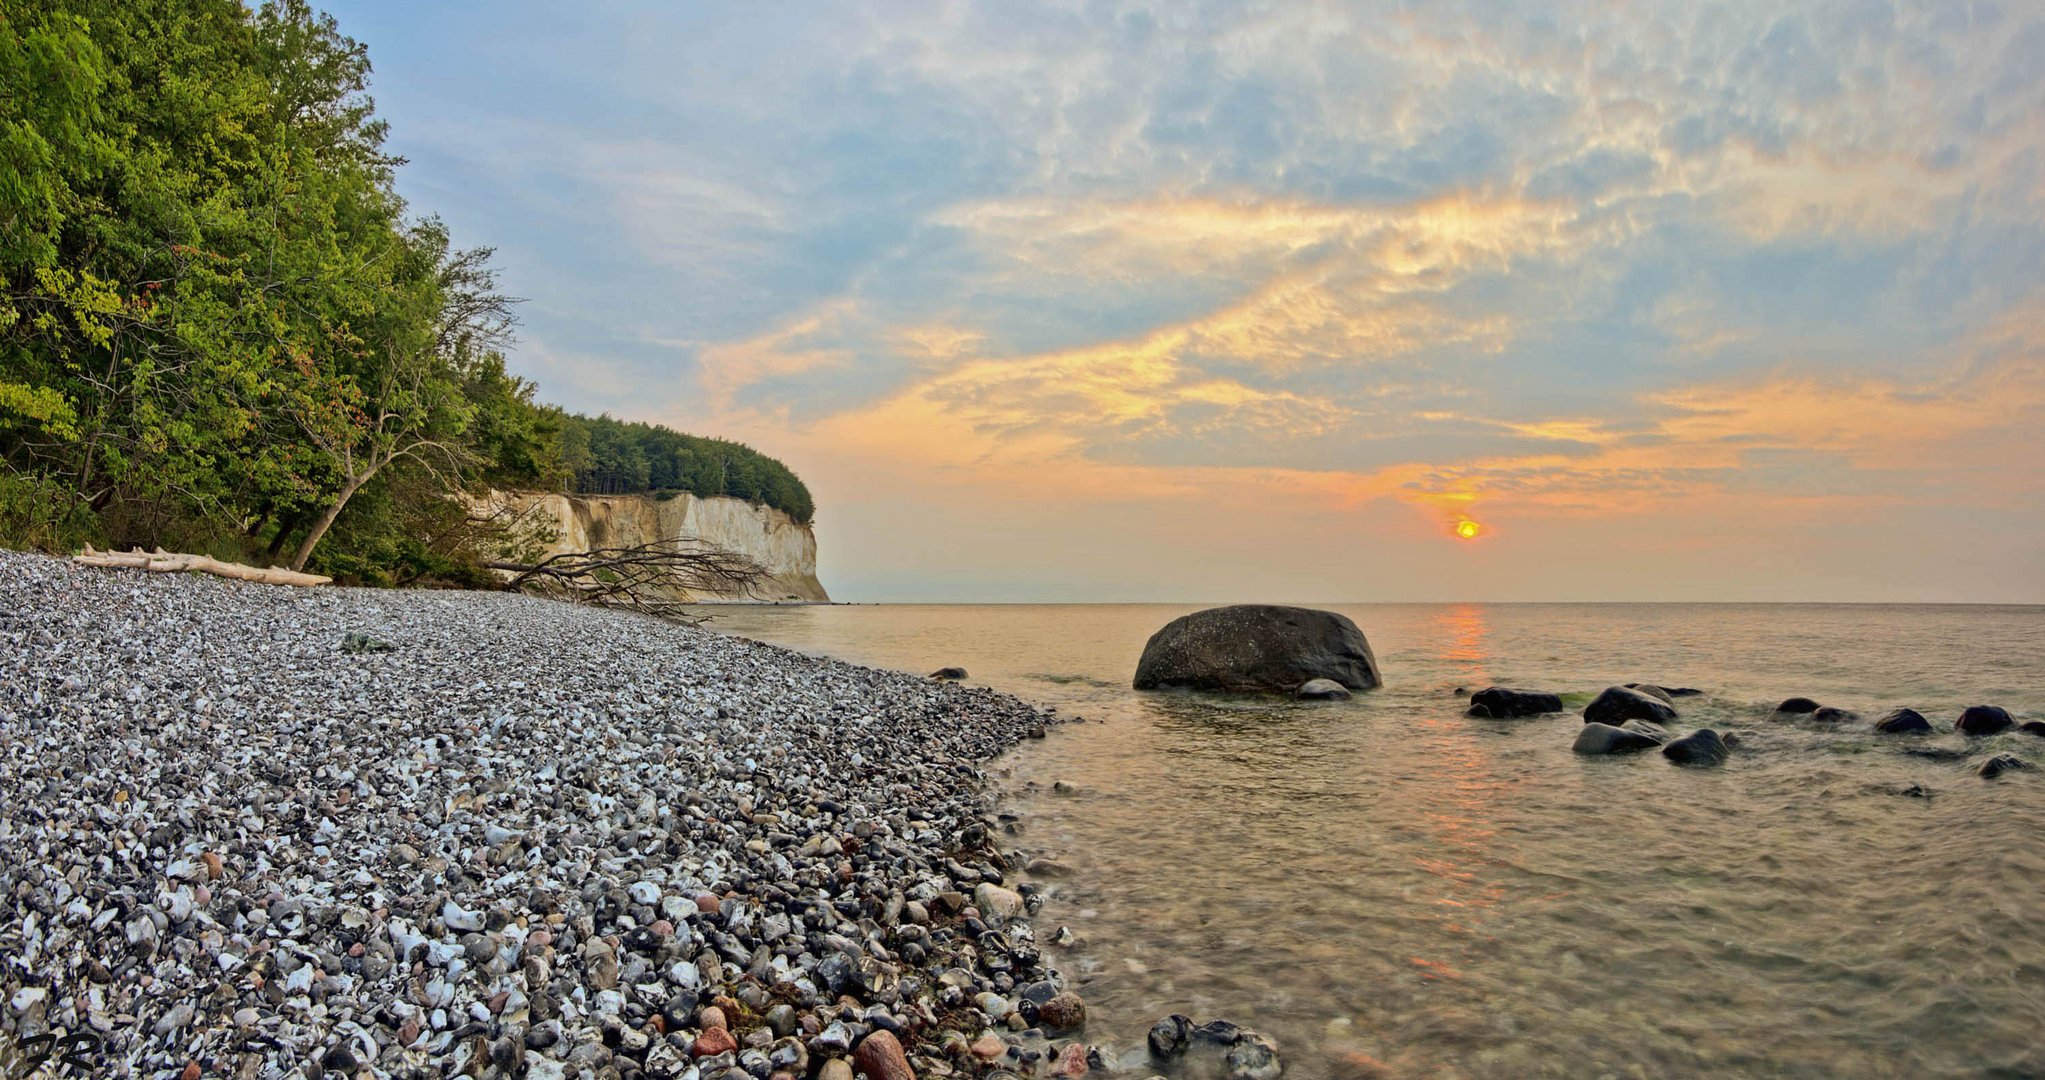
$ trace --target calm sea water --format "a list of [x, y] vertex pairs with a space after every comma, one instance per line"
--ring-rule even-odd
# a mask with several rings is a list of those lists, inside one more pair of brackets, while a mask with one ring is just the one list
[[[844, 659], [919, 672], [957, 663], [979, 681], [1087, 718], [1000, 762], [1026, 824], [1015, 845], [1072, 865], [1039, 918], [1041, 937], [1066, 924], [1082, 941], [1053, 955], [1092, 1005], [1089, 1040], [1136, 1051], [1150, 1023], [1170, 1013], [1234, 1020], [1278, 1037], [1293, 1077], [2045, 1077], [2045, 769], [1982, 781], [1973, 764], [1997, 751], [2045, 765], [2045, 739], [2013, 734], [1970, 743], [1951, 733], [1909, 739], [1772, 721], [1772, 704], [1797, 693], [1874, 717], [1895, 706], [1914, 706], [1943, 728], [1968, 703], [1998, 703], [2027, 718], [2045, 717], [2045, 608], [1773, 605], [1342, 605], [1373, 642], [1387, 685], [1347, 703], [1303, 704], [1134, 693], [1128, 683], [1146, 637], [1190, 606], [1107, 605], [718, 608], [715, 628]], [[1752, 733], [1729, 766], [1689, 771], [1654, 755], [1585, 759], [1571, 753], [1577, 714], [1516, 721], [1468, 720], [1454, 688], [1499, 684], [1564, 692], [1577, 708], [1601, 687], [1629, 680], [1704, 688], [1708, 696], [1679, 700], [1684, 722]], [[1957, 751], [1956, 761], [1911, 755], [1905, 748]]]

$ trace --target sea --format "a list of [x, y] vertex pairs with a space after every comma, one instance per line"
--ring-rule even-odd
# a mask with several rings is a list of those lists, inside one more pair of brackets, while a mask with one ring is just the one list
[[[1021, 817], [1007, 845], [1064, 864], [1036, 921], [1041, 942], [1069, 927], [1075, 941], [1046, 951], [1090, 1007], [1087, 1040], [1140, 1063], [1148, 1027], [1169, 1014], [1233, 1021], [1276, 1038], [1290, 1078], [2045, 1077], [2045, 739], [2020, 732], [1970, 740], [1949, 729], [1964, 706], [1997, 703], [2022, 719], [2045, 718], [2045, 606], [1493, 604], [1330, 605], [1364, 629], [1382, 669], [1383, 687], [1328, 704], [1131, 690], [1131, 676], [1148, 636], [1195, 605], [913, 605], [714, 608], [711, 628], [817, 654], [920, 674], [945, 665], [1075, 719], [990, 765], [1004, 805]], [[1631, 681], [1704, 690], [1677, 700], [1681, 731], [1706, 726], [1743, 735], [1734, 757], [1720, 768], [1679, 768], [1656, 753], [1587, 759], [1571, 752], [1583, 705], [1604, 686]], [[1492, 685], [1560, 692], [1568, 712], [1517, 721], [1468, 718], [1466, 692]], [[1778, 717], [1773, 706], [1794, 695], [1853, 710], [1860, 721], [1828, 725]], [[1932, 719], [1933, 735], [1876, 735], [1871, 720], [1906, 705]], [[2038, 766], [1985, 781], [1976, 766], [2002, 753]]]

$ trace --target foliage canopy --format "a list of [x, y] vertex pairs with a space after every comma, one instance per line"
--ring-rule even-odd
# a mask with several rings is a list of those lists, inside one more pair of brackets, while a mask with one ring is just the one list
[[239, 558], [264, 553], [368, 582], [473, 575], [457, 492], [489, 485], [599, 492], [689, 491], [761, 501], [809, 521], [811, 495], [784, 465], [738, 444], [550, 408], [504, 364], [514, 302], [499, 292], [487, 249], [457, 249], [438, 220], [408, 216], [369, 96], [367, 51], [301, 0], [275, 0], [253, 10], [234, 0], [0, 0], [0, 542], [60, 548], [82, 543], [159, 545]]

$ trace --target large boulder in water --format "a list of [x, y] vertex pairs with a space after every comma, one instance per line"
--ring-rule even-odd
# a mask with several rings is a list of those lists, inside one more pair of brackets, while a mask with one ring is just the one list
[[1275, 605], [1237, 605], [1200, 611], [1173, 620], [1151, 637], [1139, 661], [1133, 684], [1139, 690], [1179, 687], [1218, 692], [1291, 692], [1314, 679], [1328, 679], [1352, 690], [1376, 688], [1382, 681], [1368, 641], [1352, 620], [1334, 612]]
[[1605, 690], [1584, 709], [1583, 716], [1587, 723], [1601, 723], [1617, 726], [1634, 719], [1663, 724], [1675, 722], [1678, 715], [1673, 706], [1660, 698], [1621, 686], [1611, 686]]
[[2000, 754], [1982, 763], [1977, 772], [1983, 779], [1994, 779], [2006, 772], [2030, 769], [2030, 765], [2022, 759], [2010, 754]]
[[1896, 734], [1915, 733], [1929, 733], [1932, 729], [1930, 723], [1916, 710], [1908, 708], [1899, 708], [1888, 713], [1874, 724], [1874, 730], [1880, 733]]
[[1782, 702], [1776, 709], [1777, 713], [1793, 714], [1807, 714], [1814, 713], [1821, 707], [1818, 702], [1806, 697], [1792, 697]]
[[1563, 711], [1559, 695], [1546, 692], [1516, 690], [1492, 685], [1472, 695], [1468, 715], [1497, 718], [1515, 718]]
[[2015, 725], [2007, 711], [1998, 706], [1978, 705], [1966, 708], [1955, 722], [1955, 729], [1969, 736], [1985, 736], [2001, 733]]
[[1702, 729], [1670, 742], [1662, 747], [1663, 754], [1675, 763], [1683, 765], [1714, 766], [1723, 763], [1730, 755], [1730, 748], [1724, 739], [1712, 729]]
[[1581, 726], [1572, 748], [1575, 753], [1589, 755], [1617, 754], [1651, 749], [1662, 745], [1662, 739], [1644, 730], [1592, 722]]

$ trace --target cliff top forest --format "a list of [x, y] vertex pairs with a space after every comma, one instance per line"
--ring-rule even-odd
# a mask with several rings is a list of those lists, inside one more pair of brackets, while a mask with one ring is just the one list
[[491, 485], [594, 493], [685, 492], [746, 498], [810, 521], [811, 494], [786, 466], [737, 443], [564, 411], [535, 400], [533, 385], [505, 368], [516, 302], [499, 291], [488, 248], [458, 249], [437, 219], [412, 216], [392, 185], [401, 161], [383, 151], [385, 128], [366, 93], [367, 51], [301, 0], [277, 0], [252, 10], [235, 0], [0, 0], [0, 545], [61, 550], [85, 544], [157, 547], [292, 565], [366, 583], [483, 580], [475, 558], [490, 537], [453, 495]]

